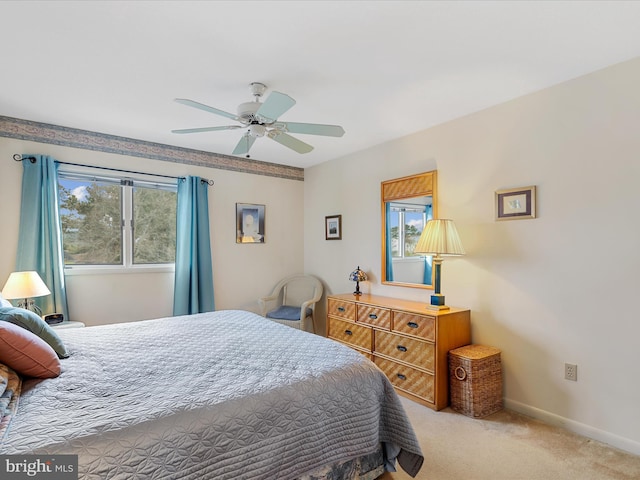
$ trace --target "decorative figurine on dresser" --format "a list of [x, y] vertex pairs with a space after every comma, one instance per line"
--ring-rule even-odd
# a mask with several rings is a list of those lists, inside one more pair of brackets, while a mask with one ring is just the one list
[[438, 411], [449, 405], [449, 395], [448, 352], [453, 349], [471, 344], [470, 310], [451, 307], [443, 310], [428, 310], [424, 303], [366, 294], [354, 295], [351, 293], [327, 296], [327, 337], [341, 342], [362, 353], [375, 363], [386, 375], [399, 393]]

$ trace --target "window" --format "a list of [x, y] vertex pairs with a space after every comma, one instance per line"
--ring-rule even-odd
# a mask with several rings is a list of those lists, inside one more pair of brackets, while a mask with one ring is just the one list
[[175, 263], [177, 185], [150, 182], [136, 179], [89, 175], [85, 173], [61, 171], [59, 173], [59, 200], [65, 267], [82, 266], [115, 266], [132, 267]]
[[395, 258], [402, 258], [422, 256], [414, 253], [415, 248], [426, 223], [430, 217], [431, 207], [423, 205], [415, 205], [399, 203], [392, 203], [390, 206], [389, 224], [391, 228], [391, 238], [392, 256]]

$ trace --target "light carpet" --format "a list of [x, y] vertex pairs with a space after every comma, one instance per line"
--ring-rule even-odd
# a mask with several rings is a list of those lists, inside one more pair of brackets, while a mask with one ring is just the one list
[[[599, 442], [541, 422], [512, 411], [504, 410], [481, 419], [474, 419], [455, 412], [449, 408], [436, 412], [403, 397], [402, 401], [420, 442], [425, 458], [423, 467], [415, 478], [421, 480], [640, 480], [640, 456], [633, 455]], [[378, 480], [407, 480], [411, 478], [402, 470], [395, 473], [386, 473]]]

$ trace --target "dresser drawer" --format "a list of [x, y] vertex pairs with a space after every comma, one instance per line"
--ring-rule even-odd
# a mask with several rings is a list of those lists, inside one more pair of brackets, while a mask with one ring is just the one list
[[364, 304], [357, 304], [357, 321], [366, 324], [387, 330], [391, 330], [391, 310]]
[[335, 339], [355, 346], [370, 351], [372, 346], [372, 329], [352, 323], [344, 321], [334, 318], [330, 318], [328, 336]]
[[344, 301], [337, 299], [329, 298], [327, 304], [327, 314], [330, 315], [347, 319], [352, 321], [356, 321], [356, 306], [355, 302]]
[[375, 331], [374, 348], [375, 353], [379, 353], [405, 362], [433, 372], [435, 365], [435, 346], [431, 343], [386, 332], [380, 331]]
[[394, 387], [417, 396], [429, 402], [433, 403], [434, 399], [434, 375], [420, 371], [374, 355], [374, 362], [387, 376]]
[[393, 330], [399, 332], [423, 338], [431, 341], [435, 341], [435, 318], [430, 316], [425, 316], [407, 313], [406, 312], [394, 311], [393, 314]]

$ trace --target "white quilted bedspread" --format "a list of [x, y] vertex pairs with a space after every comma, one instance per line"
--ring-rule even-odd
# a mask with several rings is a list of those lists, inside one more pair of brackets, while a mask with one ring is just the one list
[[422, 462], [420, 447], [397, 396], [385, 376], [362, 355], [336, 342], [271, 322], [247, 311], [221, 311], [213, 313], [58, 331], [72, 355], [62, 361], [63, 373], [55, 379], [25, 381], [18, 409], [0, 451], [5, 454], [24, 453], [79, 454], [79, 479], [219, 479], [293, 479], [324, 465], [370, 453], [383, 441], [391, 466], [397, 457], [405, 470], [417, 472]]

